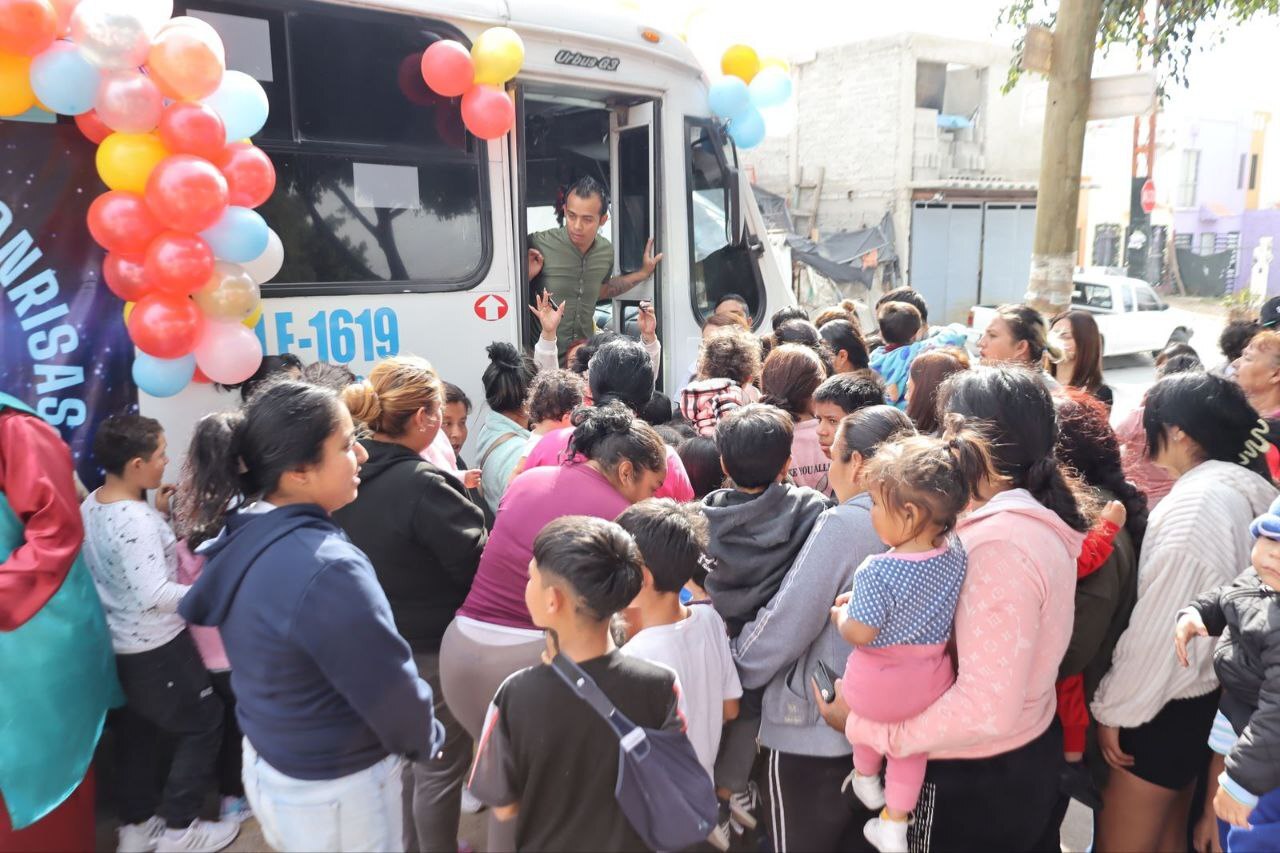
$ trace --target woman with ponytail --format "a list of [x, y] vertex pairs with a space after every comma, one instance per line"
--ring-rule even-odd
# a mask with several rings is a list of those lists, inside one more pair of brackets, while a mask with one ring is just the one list
[[491, 362], [482, 377], [488, 408], [477, 439], [478, 468], [482, 469], [482, 490], [491, 512], [495, 514], [513, 471], [523, 455], [523, 448], [530, 434], [526, 401], [535, 373], [532, 363], [509, 343], [495, 342], [486, 349]]
[[[1253, 540], [1248, 528], [1253, 518], [1266, 512], [1277, 493], [1266, 470], [1267, 424], [1249, 404], [1242, 390], [1231, 381], [1205, 373], [1185, 373], [1161, 379], [1147, 394], [1143, 415], [1149, 457], [1176, 478], [1172, 489], [1150, 515], [1139, 562], [1139, 594], [1127, 627], [1116, 646], [1111, 668], [1102, 680], [1091, 705], [1103, 756], [1111, 767], [1095, 846], [1096, 850], [1183, 849], [1192, 792], [1211, 755], [1207, 743], [1219, 696], [1210, 643], [1191, 648], [1189, 667], [1180, 667], [1169, 646], [1176, 613], [1200, 594], [1232, 581], [1249, 564]], [[1209, 798], [1216, 792], [1216, 774], [1211, 774]]]
[[1060, 387], [1059, 381], [1044, 369], [1046, 361], [1051, 368], [1063, 359], [1063, 352], [1049, 337], [1049, 328], [1044, 319], [1034, 308], [1019, 303], [999, 307], [978, 342], [978, 351], [983, 364], [989, 366], [1019, 366], [1035, 371], [1052, 391]]
[[[954, 375], [944, 384], [939, 398], [948, 434], [961, 427], [977, 429], [987, 439], [995, 474], [978, 484], [970, 511], [955, 528], [968, 556], [967, 570], [956, 612], [953, 632], [957, 666], [955, 682], [926, 710], [905, 722], [882, 723], [857, 714], [848, 715], [846, 732], [852, 741], [892, 756], [929, 754], [918, 819], [909, 832], [913, 847], [924, 849], [1057, 849], [1055, 816], [1063, 737], [1054, 724], [1057, 670], [1070, 638], [1077, 558], [1091, 521], [1090, 503], [1079, 486], [1067, 478], [1054, 454], [1057, 430], [1052, 400], [1043, 382], [1025, 369], [979, 368]], [[845, 723], [843, 709], [827, 707], [828, 721]]]
[[360, 441], [368, 457], [361, 469], [361, 485], [356, 499], [333, 515], [356, 547], [367, 553], [390, 604], [396, 628], [410, 646], [419, 675], [432, 687], [435, 717], [443, 724], [446, 736], [441, 754], [423, 757], [405, 770], [404, 846], [411, 850], [447, 850], [457, 839], [461, 791], [471, 756], [471, 739], [446, 706], [440, 686], [439, 648], [445, 629], [468, 593], [486, 541], [484, 512], [470, 500], [463, 485], [420, 455], [440, 433], [446, 392], [435, 370], [424, 359], [401, 355], [378, 363], [364, 382], [346, 387], [342, 396], [354, 419], [373, 434]]
[[[599, 347], [591, 357], [587, 377], [593, 405], [602, 406], [610, 402], [618, 403], [636, 417], [653, 397], [655, 371], [649, 355], [641, 344], [626, 337], [616, 336]], [[525, 472], [541, 467], [556, 466], [584, 461], [571, 450], [575, 427], [551, 431], [531, 450], [525, 460]], [[655, 496], [671, 498], [679, 502], [688, 502], [694, 499], [694, 491], [680, 458], [673, 448], [666, 447], [666, 477]]]
[[612, 520], [630, 505], [655, 495], [667, 473], [665, 445], [655, 431], [619, 402], [577, 410], [568, 452], [571, 461], [563, 466], [529, 469], [514, 480], [507, 490], [469, 595], [445, 634], [441, 652], [443, 686], [448, 705], [474, 738], [479, 736], [488, 703], [503, 680], [513, 672], [537, 663], [543, 647], [542, 632], [532, 623], [524, 597], [535, 537], [553, 520], [574, 514]]
[[354, 849], [403, 850], [401, 769], [404, 759], [427, 759], [442, 748], [445, 733], [433, 714], [432, 689], [418, 676], [409, 646], [395, 630], [392, 611], [370, 562], [333, 521], [331, 514], [355, 500], [366, 451], [356, 440], [352, 417], [333, 390], [282, 380], [257, 392], [233, 419], [230, 453], [197, 461], [198, 504], [186, 522], [192, 531], [222, 531], [198, 550], [208, 563], [178, 609], [190, 623], [219, 628], [231, 668], [244, 740], [243, 778], [247, 796], [268, 843], [277, 850]]

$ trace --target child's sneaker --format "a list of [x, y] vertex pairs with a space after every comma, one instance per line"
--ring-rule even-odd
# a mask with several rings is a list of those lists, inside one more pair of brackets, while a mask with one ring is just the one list
[[883, 786], [878, 776], [864, 776], [855, 771], [851, 772], [842, 784], [841, 788], [842, 792], [850, 787], [860, 802], [869, 810], [877, 811], [883, 808], [886, 803]]
[[155, 850], [159, 853], [216, 853], [230, 845], [236, 838], [241, 828], [239, 822], [229, 821], [208, 821], [196, 819], [185, 829], [165, 829], [157, 842]]
[[874, 818], [867, 822], [864, 827], [864, 836], [880, 853], [908, 853], [907, 833], [910, 821], [898, 821], [890, 820], [882, 813], [880, 817]]
[[754, 830], [759, 823], [753, 813], [758, 807], [758, 790], [754, 783], [749, 783], [746, 791], [732, 793], [728, 802], [733, 823], [735, 824], [739, 834], [748, 830]]
[[164, 821], [158, 817], [154, 816], [144, 822], [119, 826], [118, 837], [117, 853], [150, 853], [156, 849], [157, 841], [164, 832], [166, 827]]
[[244, 822], [254, 815], [246, 797], [223, 796], [220, 801], [220, 807], [219, 820], [240, 823]]

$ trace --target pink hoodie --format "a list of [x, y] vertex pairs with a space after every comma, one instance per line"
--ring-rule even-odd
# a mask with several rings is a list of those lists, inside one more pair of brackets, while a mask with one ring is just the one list
[[1042, 734], [1052, 721], [1056, 705], [1055, 680], [1073, 628], [1076, 562], [1086, 535], [1074, 531], [1021, 488], [1001, 493], [962, 520], [956, 530], [968, 553], [968, 570], [955, 615], [954, 634], [959, 667], [955, 683], [937, 702], [913, 719], [895, 724], [878, 723], [851, 715], [847, 729], [852, 739], [897, 757], [925, 753], [936, 758], [985, 758], [1015, 750]]

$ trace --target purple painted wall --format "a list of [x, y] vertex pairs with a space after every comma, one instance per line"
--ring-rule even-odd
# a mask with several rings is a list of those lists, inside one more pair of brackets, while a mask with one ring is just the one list
[[1236, 290], [1248, 288], [1252, 272], [1253, 251], [1262, 236], [1271, 236], [1273, 240], [1272, 249], [1275, 259], [1271, 264], [1267, 291], [1269, 296], [1280, 295], [1280, 208], [1254, 211], [1245, 211], [1241, 218], [1241, 241]]

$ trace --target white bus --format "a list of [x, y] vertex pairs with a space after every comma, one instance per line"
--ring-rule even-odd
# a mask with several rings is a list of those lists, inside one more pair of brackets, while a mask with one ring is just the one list
[[[683, 382], [697, 351], [701, 325], [719, 296], [733, 291], [747, 298], [757, 325], [793, 298], [733, 148], [707, 109], [707, 80], [685, 43], [593, 4], [536, 0], [399, 0], [343, 3], [308, 0], [193, 0], [174, 11], [207, 19], [224, 37], [229, 65], [259, 78], [271, 98], [271, 119], [255, 141], [271, 155], [278, 173], [277, 191], [261, 211], [285, 244], [283, 273], [263, 287], [264, 313], [257, 330], [268, 354], [292, 352], [304, 361], [336, 361], [363, 375], [381, 357], [401, 353], [422, 355], [480, 404], [486, 344], [499, 339], [529, 345], [534, 338], [526, 264], [528, 234], [554, 225], [557, 194], [574, 178], [591, 174], [611, 189], [612, 211], [603, 234], [612, 241], [619, 274], [638, 269], [649, 236], [666, 256], [652, 280], [597, 310], [599, 325], [635, 334], [633, 316], [640, 300], [654, 301], [664, 353], [659, 386], [673, 392]], [[517, 109], [516, 129], [504, 139], [487, 144], [463, 132], [457, 106], [429, 95], [417, 70], [422, 50], [437, 38], [469, 41], [496, 24], [514, 28], [525, 41], [526, 61], [512, 85]], [[239, 400], [195, 383], [177, 397], [157, 399], [140, 394], [141, 411], [164, 422], [175, 447], [183, 448], [196, 418]]]

